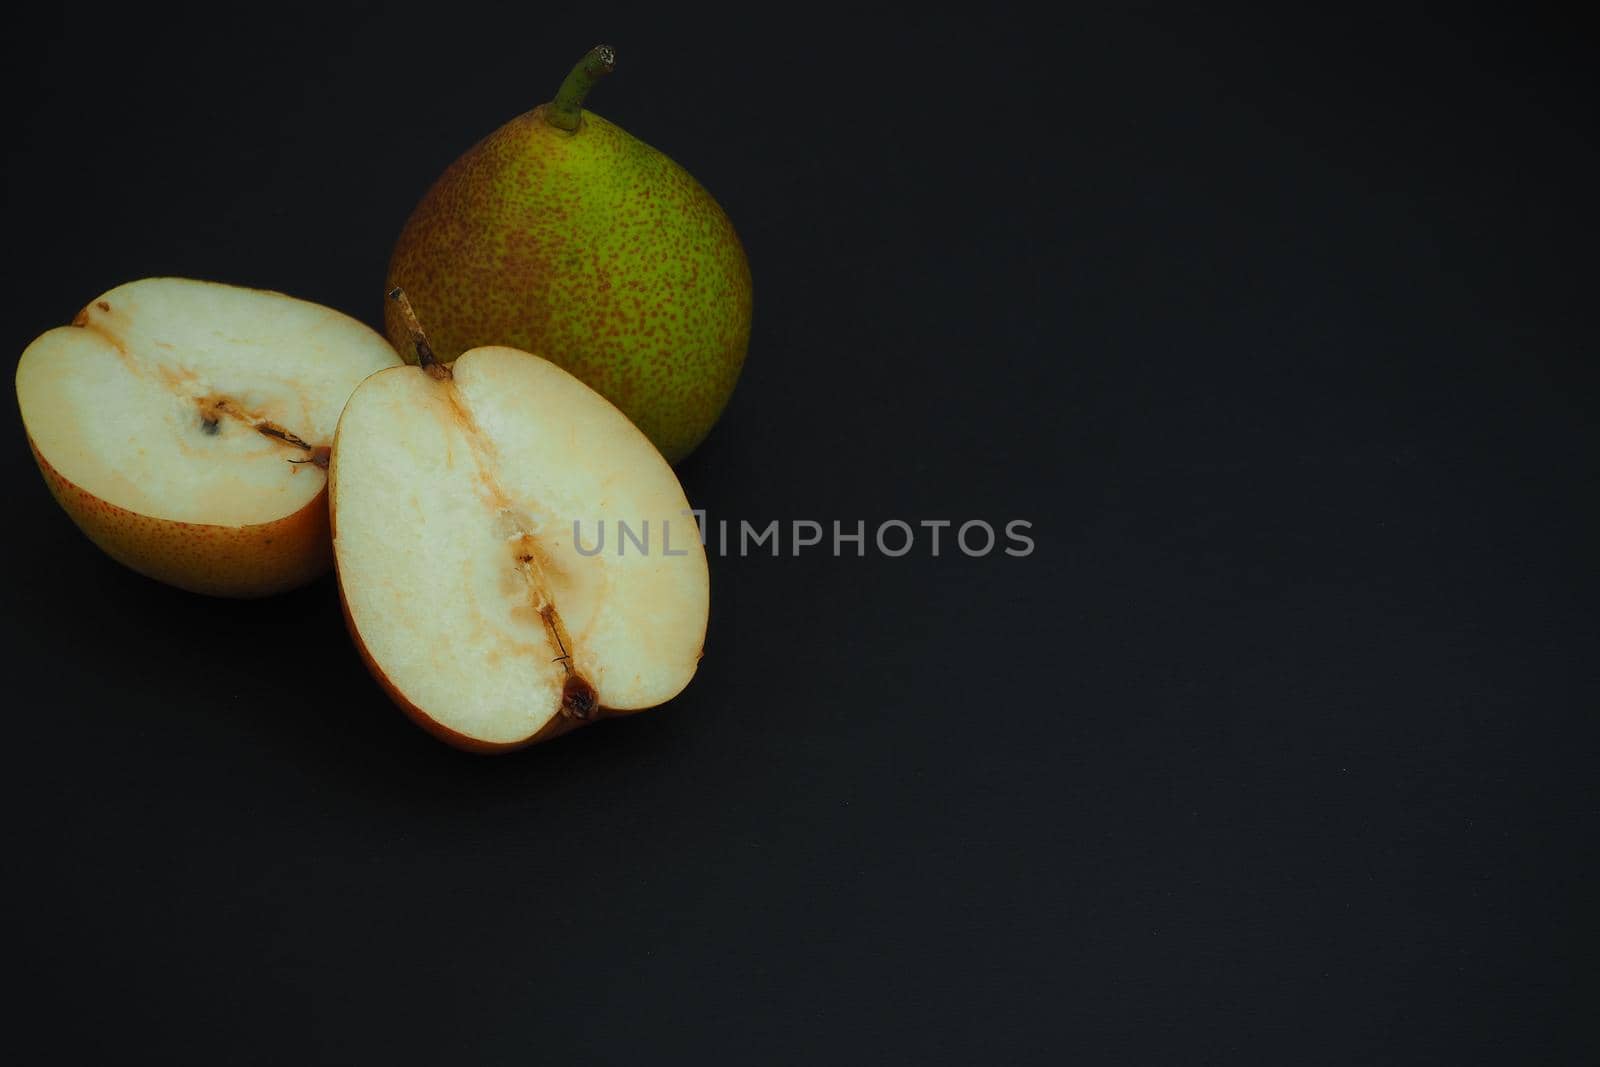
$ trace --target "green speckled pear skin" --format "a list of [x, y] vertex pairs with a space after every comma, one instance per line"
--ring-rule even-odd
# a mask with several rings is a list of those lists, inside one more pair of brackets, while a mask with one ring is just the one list
[[[682, 460], [702, 441], [724, 409], [743, 365], [751, 329], [752, 291], [748, 263], [734, 229], [719, 205], [687, 172], [663, 154], [587, 110], [571, 133], [546, 120], [544, 104], [500, 127], [447, 168], [413, 212], [394, 249], [386, 288], [403, 287], [441, 361], [482, 345], [506, 345], [539, 354], [570, 371], [628, 415], [672, 463]], [[386, 300], [386, 333], [408, 362], [416, 359], [408, 330], [394, 305]]]

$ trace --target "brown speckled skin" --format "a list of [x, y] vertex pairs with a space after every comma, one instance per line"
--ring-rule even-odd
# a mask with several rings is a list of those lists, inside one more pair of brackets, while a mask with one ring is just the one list
[[220, 526], [159, 519], [129, 511], [90, 494], [66, 478], [44, 459], [30, 439], [34, 457], [53, 496], [90, 540], [117, 561], [146, 576], [189, 591], [215, 596], [245, 598], [268, 596], [306, 584], [327, 571], [332, 561], [326, 487], [299, 511], [275, 522], [241, 526]]
[[[404, 287], [438, 357], [447, 362], [473, 346], [502, 345], [534, 352], [564, 367], [613, 402], [639, 426], [671, 462], [678, 462], [698, 445], [726, 406], [744, 360], [750, 333], [752, 294], [748, 264], [732, 225], [716, 202], [688, 173], [661, 153], [586, 110], [578, 130], [570, 133], [546, 123], [541, 106], [508, 122], [462, 156], [439, 178], [414, 211], [394, 249], [387, 285]], [[386, 333], [408, 362], [417, 358], [397, 308], [386, 300]]]

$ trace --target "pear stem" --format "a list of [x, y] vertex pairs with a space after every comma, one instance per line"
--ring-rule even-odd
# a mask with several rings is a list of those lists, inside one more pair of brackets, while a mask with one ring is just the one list
[[553, 102], [544, 111], [546, 121], [558, 128], [569, 131], [577, 131], [580, 121], [582, 103], [590, 91], [599, 80], [614, 69], [616, 57], [614, 49], [608, 45], [599, 45], [588, 52], [572, 69], [563, 82]]
[[402, 288], [397, 286], [388, 293], [388, 297], [398, 305], [402, 316], [411, 335], [418, 359], [418, 367], [439, 381], [452, 377], [449, 368], [438, 361], [411, 305]]

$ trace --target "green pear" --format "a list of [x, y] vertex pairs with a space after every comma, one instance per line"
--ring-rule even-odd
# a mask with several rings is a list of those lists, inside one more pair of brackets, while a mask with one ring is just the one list
[[[752, 307], [751, 277], [743, 248], [722, 208], [694, 178], [667, 156], [581, 106], [589, 90], [616, 62], [613, 50], [603, 45], [590, 51], [569, 73], [554, 101], [515, 117], [466, 152], [441, 175], [413, 212], [393, 250], [387, 288], [403, 287], [420, 317], [429, 323], [435, 353], [446, 362], [475, 347], [501, 345], [536, 353], [561, 366], [612, 402], [642, 430], [670, 462], [680, 461], [702, 441], [722, 412], [739, 376], [749, 341]], [[408, 361], [416, 360], [407, 326], [386, 301], [387, 335]]]

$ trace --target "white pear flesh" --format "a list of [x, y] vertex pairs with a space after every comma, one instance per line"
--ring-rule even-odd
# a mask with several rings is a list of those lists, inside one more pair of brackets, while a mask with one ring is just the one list
[[119, 286], [87, 305], [70, 326], [49, 330], [24, 351], [15, 377], [19, 403], [28, 436], [51, 491], [94, 542], [131, 568], [183, 588], [219, 595], [254, 596], [282, 591], [324, 574], [331, 559], [325, 513], [326, 459], [344, 402], [363, 377], [401, 361], [384, 339], [348, 315], [283, 294], [186, 279], [155, 277]]
[[[668, 701], [689, 683], [702, 653], [709, 605], [708, 569], [697, 523], [674, 472], [643, 434], [609, 402], [555, 364], [516, 349], [487, 347], [465, 352], [440, 379], [414, 366], [379, 372], [356, 389], [341, 418], [333, 450], [331, 500], [337, 574], [349, 625], [368, 666], [397, 704], [437, 735], [464, 748], [490, 750], [530, 743], [601, 715], [645, 709]], [[619, 542], [619, 523], [633, 535]]]

